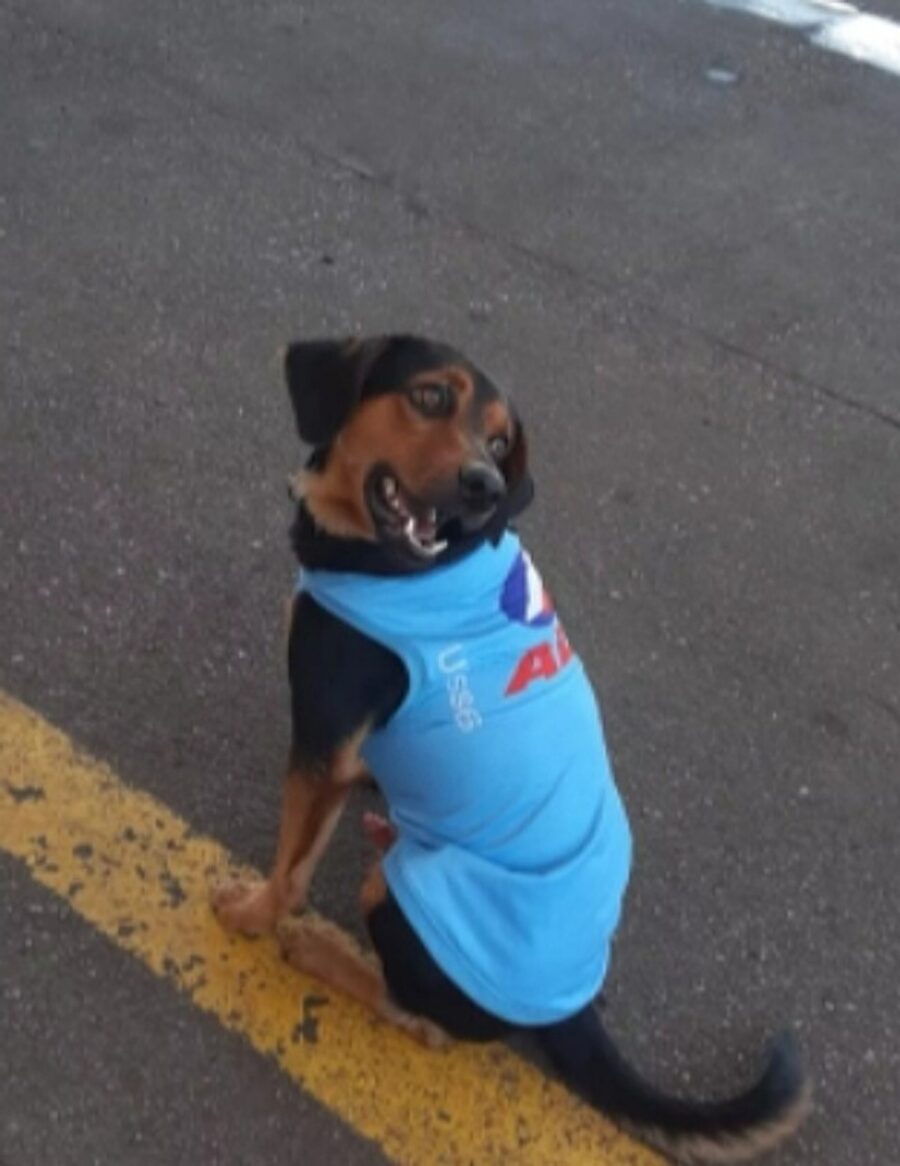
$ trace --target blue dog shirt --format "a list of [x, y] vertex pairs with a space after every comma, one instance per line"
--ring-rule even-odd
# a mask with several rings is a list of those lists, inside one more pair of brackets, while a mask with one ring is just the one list
[[628, 822], [610, 771], [598, 707], [582, 666], [570, 647], [534, 566], [515, 535], [507, 532], [497, 546], [486, 544], [456, 563], [411, 576], [386, 577], [303, 569], [298, 585], [327, 610], [400, 656], [408, 672], [409, 688], [405, 701], [385, 726], [369, 735], [361, 752], [386, 797], [399, 836], [383, 861], [386, 880], [409, 922], [442, 970], [479, 1005], [504, 1019], [521, 1025], [550, 1023], [573, 1014], [600, 990], [629, 872], [631, 843]]

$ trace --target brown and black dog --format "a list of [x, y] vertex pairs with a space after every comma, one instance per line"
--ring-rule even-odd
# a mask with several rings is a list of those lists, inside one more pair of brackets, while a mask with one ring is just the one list
[[[213, 894], [213, 907], [225, 927], [251, 935], [276, 930], [290, 963], [350, 995], [431, 1046], [455, 1038], [490, 1041], [523, 1026], [533, 1031], [567, 1085], [616, 1121], [679, 1161], [742, 1161], [772, 1147], [796, 1127], [807, 1108], [809, 1092], [790, 1037], [778, 1038], [761, 1079], [746, 1092], [727, 1101], [700, 1103], [670, 1098], [645, 1082], [625, 1062], [603, 1029], [592, 999], [582, 998], [567, 1012], [524, 1022], [464, 990], [423, 937], [380, 861], [365, 880], [360, 898], [375, 952], [366, 955], [336, 929], [306, 923], [301, 915], [314, 871], [335, 829], [352, 785], [368, 776], [363, 755], [398, 722], [412, 683], [409, 662], [374, 633], [368, 634], [301, 585], [294, 599], [289, 646], [293, 731], [275, 862], [268, 881], [222, 885]], [[297, 342], [288, 349], [284, 369], [300, 437], [313, 451], [297, 483], [298, 511], [291, 535], [305, 577], [387, 580], [394, 600], [417, 596], [414, 581], [439, 568], [447, 596], [477, 555], [506, 544], [511, 521], [533, 498], [523, 426], [508, 397], [460, 353], [445, 345], [407, 335], [364, 340]], [[479, 716], [464, 685], [450, 685], [442, 716], [455, 718], [469, 765]], [[560, 628], [554, 647], [530, 662], [527, 680], [548, 678], [574, 658]], [[507, 836], [515, 816], [516, 785], [505, 776], [501, 791], [491, 785], [492, 812], [500, 796]], [[554, 830], [561, 810], [548, 796], [533, 813], [529, 806], [527, 828]], [[441, 850], [466, 857], [438, 820], [426, 831], [430, 857]], [[369, 815], [367, 831], [382, 851], [394, 846], [395, 826]], [[479, 796], [470, 772], [458, 787], [470, 800]], [[417, 763], [430, 769], [426, 743], [415, 741]], [[535, 699], [549, 699], [550, 683], [530, 685]], [[566, 899], [551, 905], [550, 916], [579, 907]], [[618, 887], [609, 917], [611, 931], [618, 915]], [[446, 773], [446, 757], [434, 758], [434, 772]], [[478, 775], [485, 790], [494, 774]], [[389, 798], [391, 782], [377, 772]], [[446, 741], [438, 724], [434, 740]], [[542, 620], [540, 601], [533, 622]]]

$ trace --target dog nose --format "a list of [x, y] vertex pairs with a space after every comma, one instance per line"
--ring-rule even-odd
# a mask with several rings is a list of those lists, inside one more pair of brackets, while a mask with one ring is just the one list
[[470, 508], [477, 510], [487, 510], [493, 507], [505, 493], [506, 489], [505, 479], [496, 467], [479, 461], [468, 463], [461, 468], [459, 475], [460, 492], [463, 500]]

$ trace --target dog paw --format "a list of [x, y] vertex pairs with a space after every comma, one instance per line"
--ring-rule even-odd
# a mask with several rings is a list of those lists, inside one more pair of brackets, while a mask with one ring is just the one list
[[428, 1020], [417, 1017], [410, 1032], [416, 1040], [427, 1048], [433, 1050], [439, 1050], [446, 1049], [452, 1042], [450, 1036], [439, 1026]]
[[451, 1037], [440, 1026], [424, 1017], [413, 1015], [391, 1006], [385, 1018], [398, 1027], [418, 1043], [431, 1050], [439, 1050], [447, 1048], [452, 1042]]
[[210, 904], [218, 920], [226, 930], [248, 936], [258, 936], [271, 931], [275, 923], [275, 912], [268, 882], [252, 882], [241, 880], [231, 880], [214, 887], [210, 896]]

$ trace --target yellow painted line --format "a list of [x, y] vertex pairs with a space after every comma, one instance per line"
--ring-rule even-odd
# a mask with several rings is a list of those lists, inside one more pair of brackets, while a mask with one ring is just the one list
[[228, 853], [214, 840], [199, 836], [158, 801], [123, 784], [106, 766], [80, 752], [67, 737], [25, 707], [0, 692], [0, 847], [26, 863], [34, 879], [52, 890], [109, 939], [138, 958], [278, 1064], [302, 1088], [381, 1147], [395, 1162], [418, 1166], [658, 1166], [660, 1159], [630, 1140], [503, 1046], [457, 1046], [445, 1052], [428, 1052], [338, 995], [314, 1009], [319, 1029], [314, 1043], [301, 1022], [303, 998], [329, 994], [282, 963], [273, 940], [250, 941], [226, 936], [211, 917], [206, 901], [211, 880], [237, 868]]

